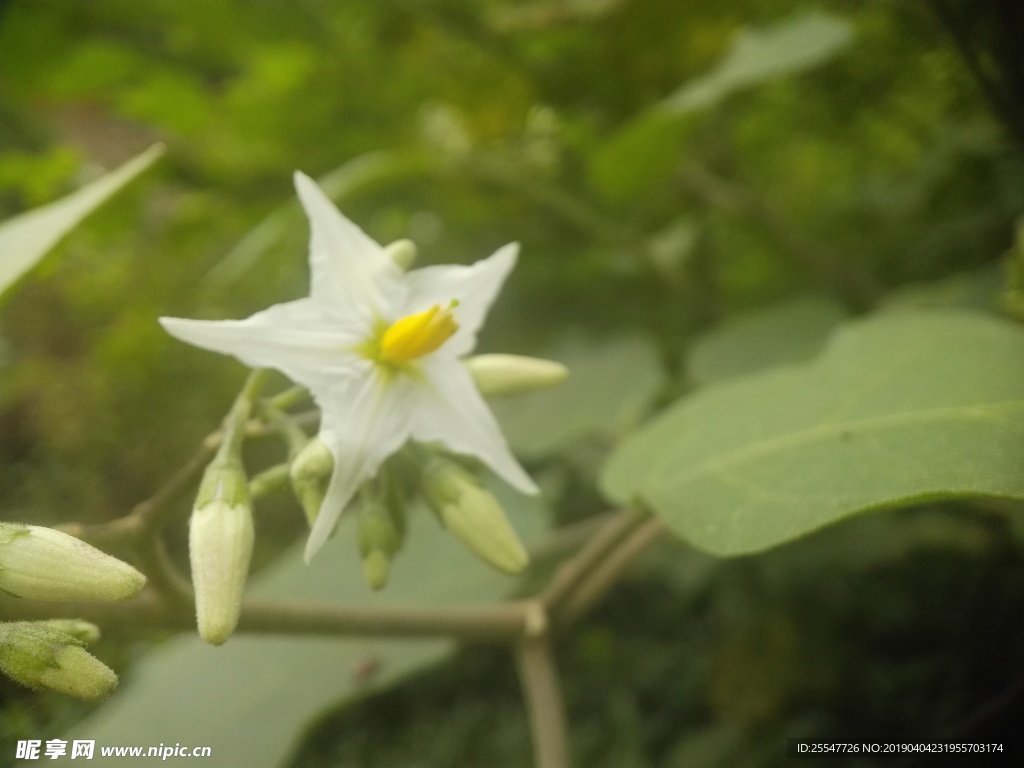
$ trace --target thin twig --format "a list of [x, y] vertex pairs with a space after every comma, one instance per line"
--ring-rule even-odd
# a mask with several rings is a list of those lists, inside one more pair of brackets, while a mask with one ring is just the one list
[[616, 511], [609, 511], [594, 515], [583, 520], [569, 524], [553, 530], [538, 542], [528, 548], [531, 562], [551, 558], [562, 559], [570, 553], [581, 548], [602, 528], [620, 513]]
[[193, 593], [189, 581], [176, 567], [169, 557], [161, 531], [152, 531], [150, 535], [140, 540], [136, 547], [136, 564], [147, 577], [149, 588], [158, 595], [160, 600], [172, 606], [190, 606], [193, 601]]
[[526, 637], [516, 645], [517, 664], [533, 738], [536, 768], [570, 768], [568, 731], [559, 676], [555, 665], [548, 636]]
[[610, 549], [646, 518], [646, 513], [631, 508], [617, 514], [591, 537], [576, 554], [559, 567], [551, 581], [543, 591], [540, 598], [549, 613], [557, 613], [562, 603], [567, 599], [589, 572], [603, 560]]
[[607, 556], [578, 583], [573, 593], [565, 600], [559, 613], [555, 616], [562, 627], [567, 626], [581, 617], [613, 587], [639, 555], [664, 532], [664, 525], [659, 518], [649, 520], [636, 529], [607, 554]]

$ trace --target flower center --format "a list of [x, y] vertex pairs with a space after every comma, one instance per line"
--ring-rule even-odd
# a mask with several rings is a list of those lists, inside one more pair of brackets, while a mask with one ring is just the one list
[[423, 356], [437, 349], [456, 332], [459, 327], [452, 311], [459, 301], [453, 299], [447, 308], [437, 304], [427, 310], [406, 316], [394, 322], [384, 332], [379, 341], [379, 359], [384, 362], [401, 364]]

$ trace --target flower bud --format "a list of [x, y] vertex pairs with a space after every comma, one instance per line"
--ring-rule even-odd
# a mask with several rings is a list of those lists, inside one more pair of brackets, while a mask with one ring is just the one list
[[79, 698], [94, 700], [108, 696], [117, 685], [117, 678], [112, 670], [85, 651], [80, 640], [73, 635], [46, 622], [0, 622], [0, 669], [17, 682], [32, 688], [47, 688]]
[[189, 549], [199, 634], [206, 642], [216, 645], [224, 643], [233, 632], [237, 624], [254, 541], [253, 522], [245, 474], [239, 467], [214, 463], [206, 471], [190, 521], [189, 536]]
[[551, 387], [563, 382], [568, 375], [568, 369], [562, 364], [554, 361], [524, 356], [501, 354], [487, 354], [469, 357], [464, 362], [479, 390], [485, 396], [508, 396]]
[[414, 262], [417, 256], [417, 248], [414, 242], [408, 239], [401, 239], [391, 243], [384, 247], [385, 250], [392, 260], [403, 270], [408, 270]]
[[334, 468], [334, 457], [327, 445], [318, 437], [311, 440], [299, 453], [292, 462], [290, 472], [293, 491], [301, 504], [310, 527], [314, 524], [325, 496], [329, 480]]
[[81, 642], [87, 645], [93, 644], [100, 639], [101, 634], [99, 628], [93, 623], [78, 619], [49, 619], [42, 623], [71, 635]]
[[519, 574], [528, 565], [528, 555], [497, 500], [493, 495], [479, 485], [471, 475], [453, 462], [435, 458], [424, 468], [423, 477], [424, 496], [448, 530], [480, 558], [497, 569], [510, 574]]
[[391, 558], [401, 549], [404, 537], [404, 522], [383, 503], [373, 500], [366, 500], [359, 507], [358, 546], [363, 559], [365, 579], [371, 588], [377, 590], [385, 586], [388, 578]]
[[64, 601], [87, 600], [123, 600], [137, 596], [145, 586], [146, 578], [133, 567], [103, 552], [68, 534], [49, 528], [10, 523], [0, 523], [0, 590], [23, 598]]

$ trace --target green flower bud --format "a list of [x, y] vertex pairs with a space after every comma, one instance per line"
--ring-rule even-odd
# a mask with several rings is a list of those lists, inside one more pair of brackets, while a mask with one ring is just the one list
[[189, 534], [189, 550], [199, 635], [208, 643], [220, 645], [228, 639], [237, 625], [254, 542], [253, 522], [246, 478], [243, 471], [236, 466], [213, 463], [206, 471], [190, 521]]
[[299, 453], [292, 462], [290, 472], [293, 491], [301, 504], [310, 527], [314, 524], [325, 496], [330, 477], [334, 467], [334, 457], [327, 445], [318, 438], [314, 438]]
[[391, 559], [401, 548], [404, 538], [404, 522], [398, 514], [393, 514], [386, 504], [373, 500], [365, 500], [360, 505], [358, 510], [359, 518], [357, 539], [364, 566], [364, 575], [369, 586], [376, 590], [383, 588], [388, 580]]
[[73, 635], [46, 622], [0, 622], [0, 669], [14, 680], [31, 688], [47, 688], [79, 698], [94, 700], [107, 696], [117, 687], [117, 678], [113, 671], [85, 651], [80, 640]]
[[508, 396], [556, 386], [565, 380], [568, 375], [568, 369], [563, 364], [553, 361], [530, 357], [504, 354], [487, 354], [469, 357], [464, 362], [479, 390], [485, 396]]
[[417, 247], [413, 241], [406, 239], [401, 239], [391, 243], [384, 247], [385, 250], [394, 262], [403, 270], [408, 270], [414, 262], [417, 256]]
[[93, 623], [78, 619], [50, 619], [42, 622], [49, 626], [55, 628], [71, 635], [86, 645], [91, 645], [100, 639], [101, 634], [99, 628]]
[[374, 590], [379, 590], [386, 586], [389, 577], [391, 558], [381, 550], [372, 550], [363, 555], [363, 563], [364, 577], [368, 586]]
[[68, 534], [49, 528], [0, 522], [0, 590], [24, 598], [63, 601], [88, 600], [125, 600], [139, 595], [146, 584], [146, 578], [133, 567], [103, 552]]
[[453, 462], [435, 458], [428, 463], [423, 472], [424, 496], [447, 529], [480, 558], [500, 571], [511, 574], [521, 573], [528, 563], [528, 555], [497, 500], [493, 495], [479, 485], [471, 475]]

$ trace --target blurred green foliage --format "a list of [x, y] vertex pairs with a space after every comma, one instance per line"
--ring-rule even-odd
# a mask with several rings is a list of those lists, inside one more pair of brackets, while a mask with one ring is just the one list
[[[640, 338], [643, 377], [630, 401], [647, 408], [715, 377], [686, 359], [692, 345], [706, 356], [710, 330], [779, 299], [810, 295], [846, 314], [889, 304], [896, 290], [942, 304], [962, 301], [917, 285], [992, 266], [1013, 242], [1014, 219], [1024, 208], [1024, 166], [1007, 111], [994, 112], [935, 9], [960, 5], [853, 0], [828, 6], [788, 1], [485, 0], [352, 0], [150, 0], [8, 0], [0, 5], [0, 219], [59, 197], [160, 139], [170, 148], [161, 168], [92, 219], [25, 279], [0, 310], [0, 505], [5, 517], [45, 523], [110, 520], [150, 494], [222, 416], [243, 376], [238, 363], [175, 343], [157, 327], [157, 315], [234, 318], [305, 293], [305, 224], [294, 210], [289, 174], [296, 168], [332, 181], [341, 208], [380, 242], [411, 236], [426, 262], [473, 261], [512, 239], [524, 244], [519, 266], [490, 320], [480, 348], [525, 353], [620, 345], [623, 333]], [[674, 544], [563, 647], [576, 752], [585, 765], [771, 765], [786, 734], [866, 737], [882, 727], [916, 740], [959, 722], [965, 735], [980, 735], [1020, 703], [1024, 659], [1002, 640], [1020, 637], [1022, 538], [1002, 509], [981, 514], [965, 505], [848, 522], [761, 557], [714, 565]], [[311, 738], [301, 765], [478, 765], [523, 764], [523, 732], [506, 661], [479, 656], [461, 671], [441, 671], [330, 721]], [[533, 466], [565, 521], [599, 509], [593, 481], [610, 441], [602, 413], [566, 414], [566, 439], [537, 450]], [[765, 40], [809, 14], [851, 34], [805, 70], [761, 78], [725, 77], [736, 40]], [[0, 763], [11, 739], [52, 735], [72, 711], [45, 694], [25, 696], [5, 685], [0, 727]], [[999, 41], [1021, 30], [1001, 22], [995, 2], [960, 29], [1005, 90], [1019, 81]], [[257, 509], [262, 564], [302, 532], [302, 514], [285, 501]], [[664, 100], [711, 81], [728, 86], [701, 110], [665, 115]], [[97, 651], [122, 660], [134, 651], [123, 639]], [[570, 398], [605, 410], [597, 387], [592, 397]], [[817, 339], [810, 314], [798, 337]], [[977, 298], [1002, 290], [992, 277]], [[656, 397], [644, 383], [664, 381]]]

